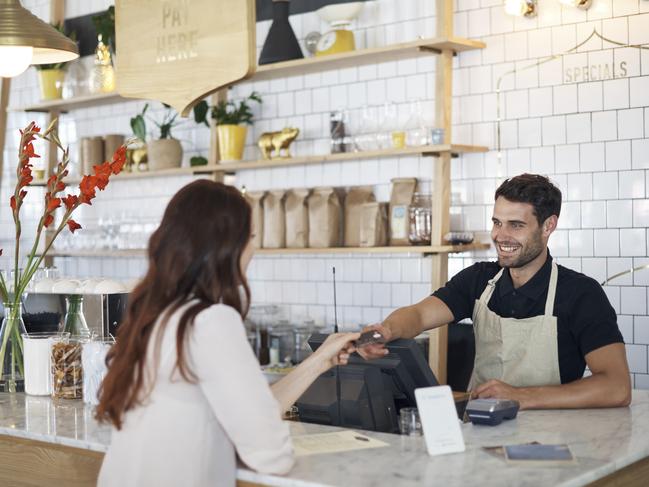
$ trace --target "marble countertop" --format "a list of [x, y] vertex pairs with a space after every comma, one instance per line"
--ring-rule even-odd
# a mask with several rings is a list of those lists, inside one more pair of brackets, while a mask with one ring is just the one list
[[[287, 477], [263, 475], [241, 468], [237, 472], [238, 479], [274, 486], [290, 487], [359, 486], [393, 486], [405, 487], [437, 484], [462, 486], [479, 479], [481, 485], [531, 485], [558, 485], [566, 487], [584, 485], [607, 475], [649, 455], [649, 391], [634, 391], [630, 408], [556, 411], [522, 411], [516, 420], [505, 422], [497, 427], [462, 425], [467, 450], [463, 453], [432, 457], [427, 456], [423, 438], [367, 432], [363, 433], [389, 443], [389, 447], [341, 453], [299, 457], [295, 467]], [[54, 401], [46, 397], [0, 394], [0, 434], [43, 441], [104, 452], [110, 442], [110, 427], [98, 424], [94, 419], [92, 409], [79, 401]], [[532, 467], [510, 466], [501, 459], [483, 450], [484, 446], [524, 443], [533, 441], [547, 444], [567, 442], [578, 461], [577, 465], [566, 467]], [[339, 428], [291, 422], [291, 434], [296, 435], [335, 431]]]

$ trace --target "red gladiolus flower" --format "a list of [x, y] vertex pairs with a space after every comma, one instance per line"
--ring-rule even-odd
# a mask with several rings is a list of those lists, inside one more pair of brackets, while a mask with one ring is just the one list
[[81, 192], [80, 199], [81, 203], [89, 204], [92, 199], [96, 197], [95, 189], [97, 185], [97, 177], [95, 176], [86, 175], [82, 179], [79, 185], [80, 191]]
[[50, 214], [49, 214], [44, 218], [44, 222], [43, 224], [45, 228], [48, 228], [54, 220], [54, 217]]
[[65, 206], [68, 211], [72, 210], [77, 204], [79, 200], [79, 198], [75, 195], [67, 195], [63, 200]]
[[27, 192], [28, 191], [24, 190], [19, 193], [19, 197], [21, 200], [24, 199], [27, 194]]
[[39, 155], [34, 152], [34, 148], [32, 143], [30, 142], [26, 144], [24, 148], [25, 154], [28, 158], [40, 158], [40, 155]]
[[127, 146], [123, 145], [118, 148], [113, 157], [113, 161], [110, 165], [113, 174], [117, 175], [121, 172], [124, 165], [126, 161], [126, 147]]
[[82, 228], [82, 226], [75, 221], [71, 219], [69, 219], [67, 223], [68, 226], [71, 232], [73, 233], [77, 230]]
[[16, 200], [15, 196], [11, 196], [10, 201], [10, 206], [13, 211], [17, 210], [16, 209]]
[[59, 198], [52, 198], [48, 200], [47, 210], [45, 210], [49, 213], [53, 212], [56, 209], [60, 207], [61, 203], [61, 199]]
[[61, 181], [59, 181], [56, 187], [56, 190], [57, 192], [62, 191], [65, 189], [66, 185]]

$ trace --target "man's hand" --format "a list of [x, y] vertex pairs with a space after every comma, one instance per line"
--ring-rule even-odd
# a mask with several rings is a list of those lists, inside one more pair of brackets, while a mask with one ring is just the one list
[[520, 409], [526, 409], [530, 407], [531, 403], [529, 399], [529, 393], [523, 388], [514, 387], [504, 382], [498, 380], [492, 379], [474, 389], [471, 396], [473, 398], [490, 398], [516, 400], [520, 405]]
[[[385, 348], [385, 344], [378, 344], [374, 343], [359, 347], [355, 350], [366, 360], [381, 358], [390, 352]], [[366, 326], [361, 332], [368, 332], [366, 331], [376, 330], [382, 334], [386, 342], [392, 341], [392, 333], [388, 328], [379, 324]]]

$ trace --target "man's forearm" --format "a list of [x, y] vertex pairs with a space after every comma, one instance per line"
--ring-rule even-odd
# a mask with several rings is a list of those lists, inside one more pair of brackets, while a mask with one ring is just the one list
[[595, 374], [567, 384], [553, 386], [531, 387], [518, 388], [521, 395], [521, 405], [526, 409], [557, 409], [613, 407], [627, 406], [631, 400], [631, 390], [629, 378], [617, 378], [603, 374]]
[[421, 316], [415, 306], [408, 306], [397, 309], [393, 312], [383, 321], [382, 325], [388, 327], [392, 334], [392, 339], [403, 338], [413, 338], [423, 332], [425, 328], [421, 318]]

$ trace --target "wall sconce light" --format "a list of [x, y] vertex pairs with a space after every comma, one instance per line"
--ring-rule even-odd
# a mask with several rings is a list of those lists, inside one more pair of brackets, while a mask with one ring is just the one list
[[576, 7], [583, 10], [587, 10], [591, 6], [592, 2], [592, 0], [559, 0], [560, 3], [567, 6]]
[[510, 15], [517, 16], [533, 17], [537, 15], [537, 0], [505, 0], [505, 4], [504, 8], [506, 13]]

